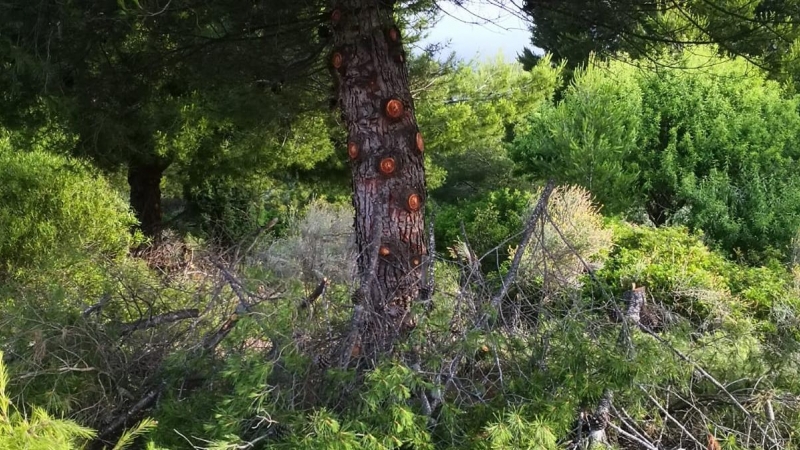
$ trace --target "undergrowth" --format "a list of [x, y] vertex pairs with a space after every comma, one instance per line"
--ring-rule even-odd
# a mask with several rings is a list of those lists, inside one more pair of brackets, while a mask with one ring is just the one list
[[[8, 382], [2, 386], [1, 448], [22, 448], [12, 439], [42, 438], [41, 448], [110, 448], [122, 437], [150, 448], [422, 449], [573, 448], [591, 444], [617, 448], [704, 448], [713, 441], [725, 449], [797, 448], [800, 411], [798, 360], [798, 276], [782, 266], [748, 267], [730, 262], [704, 244], [702, 236], [680, 228], [652, 228], [615, 221], [604, 223], [586, 193], [566, 187], [553, 197], [548, 212], [533, 218], [529, 207], [521, 213], [522, 223], [534, 231], [528, 247], [509, 250], [499, 270], [486, 271], [480, 255], [466, 242], [455, 245], [457, 259], [439, 255], [434, 261], [435, 289], [430, 303], [414, 305], [418, 326], [384, 359], [368, 362], [353, 354], [346, 366], [338, 356], [352, 316], [352, 284], [348, 279], [352, 237], [343, 234], [345, 212], [313, 203], [295, 233], [276, 238], [266, 235], [225, 252], [177, 241], [165, 246], [156, 264], [125, 258], [87, 261], [66, 270], [9, 280], [2, 286], [0, 333]], [[499, 311], [486, 313], [519, 250], [527, 253]], [[631, 319], [632, 289], [645, 287], [639, 320]], [[24, 414], [10, 410], [9, 402], [39, 406]]]

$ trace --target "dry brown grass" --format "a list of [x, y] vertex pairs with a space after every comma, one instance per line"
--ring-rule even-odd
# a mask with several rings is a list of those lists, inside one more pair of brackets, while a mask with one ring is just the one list
[[[612, 230], [603, 227], [602, 218], [598, 207], [593, 201], [590, 193], [580, 186], [558, 186], [551, 195], [547, 211], [547, 218], [538, 222], [534, 233], [534, 242], [526, 250], [520, 266], [518, 282], [524, 284], [537, 280], [555, 277], [563, 283], [575, 284], [580, 274], [586, 270], [581, 259], [588, 263], [600, 264], [612, 245]], [[512, 259], [517, 249], [515, 247], [511, 252]], [[539, 193], [535, 193], [534, 198], [538, 198]]]
[[336, 283], [349, 283], [354, 279], [355, 267], [355, 252], [353, 226], [354, 213], [352, 207], [333, 205], [317, 200], [310, 204], [303, 215], [290, 225], [291, 233], [287, 236], [273, 242], [258, 257], [266, 267], [270, 268], [275, 274], [284, 279], [297, 279], [313, 284], [318, 283], [324, 276]]

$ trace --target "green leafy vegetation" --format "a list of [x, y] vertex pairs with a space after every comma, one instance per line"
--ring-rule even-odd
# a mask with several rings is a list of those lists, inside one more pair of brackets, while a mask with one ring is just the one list
[[775, 257], [786, 259], [791, 253], [791, 242], [800, 226], [798, 211], [797, 141], [798, 115], [796, 98], [743, 59], [731, 60], [715, 56], [710, 48], [694, 47], [677, 56], [671, 56], [635, 67], [625, 62], [591, 62], [585, 69], [578, 70], [557, 105], [546, 105], [529, 116], [531, 130], [516, 139], [511, 153], [520, 164], [520, 171], [538, 177], [556, 177], [564, 182], [576, 183], [592, 191], [610, 214], [645, 215], [652, 223], [683, 225], [702, 232], [731, 256], [756, 262]]
[[[433, 49], [405, 54], [414, 110], [424, 142], [427, 190], [419, 192], [435, 244], [410, 260], [424, 281], [400, 335], [377, 353], [369, 339], [392, 331], [367, 315], [387, 312], [365, 309], [364, 278], [387, 274], [359, 271], [365, 250], [355, 233], [347, 145], [352, 137], [329, 107], [332, 81], [324, 69], [331, 47], [328, 5], [279, 1], [248, 5], [174, 0], [168, 5], [145, 2], [78, 2], [40, 6], [0, 3], [0, 91], [0, 449], [551, 449], [796, 449], [800, 435], [800, 115], [797, 93], [792, 2], [684, 2], [685, 11], [640, 8], [636, 2], [591, 2], [557, 21], [557, 5], [525, 4], [537, 22], [533, 40], [551, 52], [522, 64], [498, 59], [475, 62], [442, 59]], [[395, 9], [409, 51], [436, 17], [432, 2], [408, 2]], [[397, 192], [401, 216], [413, 208], [408, 191]], [[584, 28], [585, 13], [615, 27]], [[773, 48], [760, 42], [778, 31], [783, 37]], [[387, 246], [380, 257], [396, 262], [396, 247]], [[762, 21], [785, 20], [771, 31]]]
[[26, 448], [37, 449], [69, 450], [75, 447], [79, 442], [93, 437], [96, 433], [72, 421], [66, 420], [53, 419], [42, 408], [34, 408], [29, 419], [22, 415], [12, 407], [6, 388], [8, 384], [8, 376], [3, 361], [3, 353], [0, 351], [0, 448], [11, 450]]
[[547, 177], [557, 175], [561, 181], [579, 184], [592, 192], [609, 213], [618, 214], [632, 207], [632, 200], [641, 195], [635, 183], [640, 170], [636, 158], [642, 126], [642, 93], [636, 81], [635, 68], [618, 62], [612, 76], [602, 68], [593, 66], [577, 71], [572, 81], [557, 104], [547, 103], [529, 116], [528, 131], [517, 135], [512, 152], [525, 172]]
[[[37, 407], [32, 407], [28, 417], [14, 407], [6, 391], [8, 383], [8, 374], [3, 362], [4, 353], [0, 352], [0, 448], [7, 450], [27, 449], [36, 450], [70, 450], [80, 446], [96, 436], [96, 432], [71, 420], [53, 418], [44, 409]], [[137, 437], [142, 436], [154, 428], [156, 424], [153, 420], [146, 419], [123, 434], [112, 450], [123, 450], [131, 447]], [[152, 443], [147, 449], [156, 450]]]
[[0, 280], [3, 273], [15, 273], [23, 270], [48, 266], [59, 268], [70, 265], [74, 258], [111, 258], [123, 255], [134, 242], [129, 229], [136, 223], [122, 199], [96, 171], [84, 163], [41, 151], [25, 152], [11, 147], [8, 139], [0, 139], [0, 213]]

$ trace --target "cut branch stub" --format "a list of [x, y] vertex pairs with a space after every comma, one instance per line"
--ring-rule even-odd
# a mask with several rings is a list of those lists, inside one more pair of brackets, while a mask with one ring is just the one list
[[413, 193], [407, 197], [407, 207], [411, 212], [415, 212], [419, 211], [422, 205], [422, 199], [420, 195], [416, 193]]
[[387, 30], [386, 34], [390, 44], [395, 44], [399, 42], [400, 38], [400, 32], [398, 28], [396, 27], [392, 27]]
[[380, 256], [385, 257], [389, 256], [391, 253], [390, 249], [389, 248], [387, 245], [382, 245], [379, 249], [379, 254]]
[[341, 52], [336, 51], [332, 54], [331, 59], [331, 63], [334, 68], [338, 70], [342, 68], [344, 64], [344, 57]]
[[418, 267], [422, 262], [422, 258], [419, 256], [413, 256], [410, 261], [413, 268], [414, 267]]
[[405, 108], [401, 100], [394, 98], [387, 101], [384, 108], [384, 111], [387, 116], [388, 117], [395, 120], [402, 118], [405, 112]]
[[358, 145], [354, 142], [350, 141], [347, 146], [347, 151], [349, 156], [351, 160], [354, 160], [358, 158], [359, 154], [359, 149]]
[[417, 150], [421, 153], [424, 152], [424, 141], [421, 133], [417, 132], [415, 137], [415, 141]]
[[394, 61], [401, 64], [405, 62], [405, 56], [403, 47], [401, 43], [401, 35], [400, 31], [395, 25], [385, 30], [385, 34], [390, 54]]
[[391, 175], [396, 169], [396, 164], [394, 158], [388, 157], [381, 160], [379, 167], [381, 173], [385, 175]]

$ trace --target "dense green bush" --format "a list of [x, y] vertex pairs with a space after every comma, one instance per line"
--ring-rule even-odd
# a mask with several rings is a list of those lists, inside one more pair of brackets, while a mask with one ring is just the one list
[[652, 223], [685, 225], [704, 234], [728, 253], [758, 263], [777, 255], [787, 259], [791, 257], [791, 242], [800, 227], [800, 176], [796, 168], [800, 147], [798, 99], [785, 94], [777, 83], [767, 80], [766, 74], [744, 60], [720, 58], [712, 49], [700, 47], [658, 60], [658, 70], [646, 65], [637, 69], [628, 62], [593, 63], [578, 73], [558, 104], [544, 106], [529, 117], [528, 133], [518, 136], [511, 151], [521, 171], [538, 179], [552, 177], [589, 188], [610, 213], [626, 213], [633, 217], [643, 210]]
[[653, 302], [666, 304], [678, 311], [685, 317], [701, 321], [718, 318], [728, 313], [731, 308], [739, 308], [739, 304], [732, 302], [724, 274], [728, 266], [725, 259], [705, 246], [700, 235], [690, 233], [685, 228], [675, 227], [655, 228], [619, 224], [614, 227], [615, 247], [604, 268], [597, 275], [618, 295], [635, 285], [645, 286]]
[[85, 257], [118, 256], [126, 252], [133, 242], [130, 233], [134, 220], [122, 198], [112, 190], [107, 182], [82, 163], [39, 151], [27, 153], [9, 147], [8, 142], [0, 139], [0, 243], [0, 272], [15, 272], [33, 267], [39, 264], [50, 265], [66, 264], [71, 258], [81, 255]]
[[641, 131], [642, 92], [637, 84], [635, 68], [620, 64], [605, 65], [598, 63], [578, 71], [558, 104], [545, 104], [529, 116], [523, 133], [518, 134], [509, 152], [522, 170], [539, 178], [554, 178], [562, 183], [577, 184], [589, 189], [609, 213], [620, 213], [627, 211], [640, 195], [634, 184], [639, 174], [638, 166], [633, 158], [638, 151], [638, 142]]
[[800, 175], [796, 169], [800, 147], [798, 98], [785, 96], [778, 84], [766, 79], [766, 75], [744, 60], [717, 59], [709, 49], [696, 49], [667, 62], [679, 67], [704, 67], [703, 70], [670, 70], [653, 73], [642, 71], [639, 76], [643, 94], [643, 123], [646, 128], [642, 134], [639, 162], [643, 169], [640, 185], [648, 192], [647, 210], [657, 224], [669, 219], [702, 230], [730, 254], [747, 256], [751, 260], [761, 260], [774, 253], [789, 255], [791, 241], [800, 226]]
[[794, 315], [800, 306], [800, 291], [793, 281], [792, 275], [780, 264], [757, 267], [739, 265], [725, 259], [724, 256], [705, 245], [701, 234], [691, 233], [684, 227], [671, 227], [653, 228], [614, 222], [614, 248], [605, 265], [596, 275], [617, 295], [634, 285], [646, 287], [650, 298], [655, 303], [665, 305], [682, 316], [705, 326], [734, 325], [744, 319], [762, 327], [776, 318], [775, 313]]
[[460, 225], [463, 223], [467, 239], [477, 257], [490, 253], [484, 261], [484, 267], [497, 269], [501, 263], [507, 259], [509, 248], [519, 241], [513, 238], [519, 234], [524, 224], [523, 220], [532, 197], [531, 193], [506, 188], [490, 192], [472, 201], [462, 201], [454, 205], [445, 205], [436, 213], [435, 220], [436, 241], [441, 251], [463, 239]]
[[184, 196], [187, 201], [187, 216], [192, 219], [188, 221], [196, 225], [201, 235], [206, 236], [213, 242], [223, 247], [239, 244], [245, 239], [253, 236], [259, 227], [263, 226], [279, 212], [268, 210], [265, 195], [268, 185], [262, 180], [247, 180], [230, 177], [215, 176], [204, 179], [200, 186], [187, 187]]

